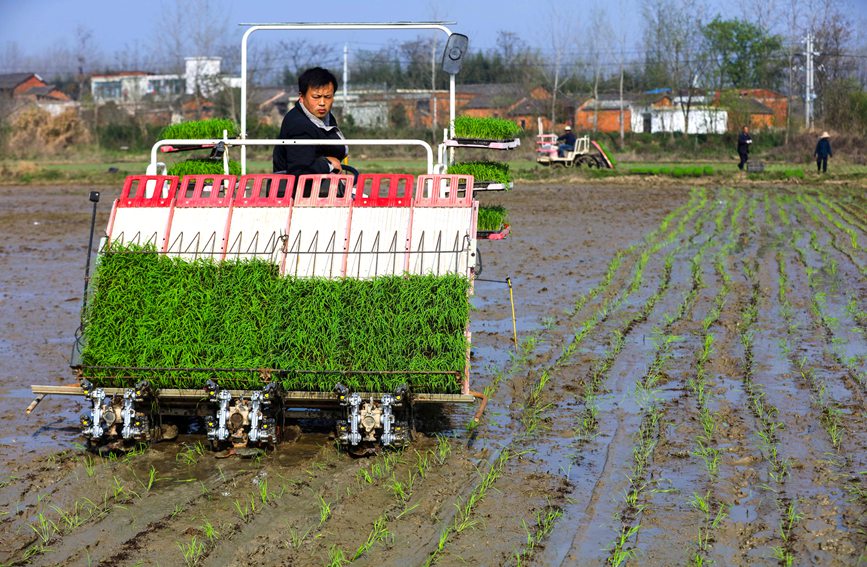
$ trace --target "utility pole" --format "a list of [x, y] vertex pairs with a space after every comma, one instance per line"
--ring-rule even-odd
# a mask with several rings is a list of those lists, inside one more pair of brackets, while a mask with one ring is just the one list
[[814, 89], [814, 57], [820, 53], [813, 51], [813, 44], [814, 38], [812, 32], [809, 32], [805, 40], [806, 44], [805, 58], [806, 60], [806, 72], [805, 107], [805, 126], [808, 131], [813, 127], [813, 102], [815, 98]]
[[345, 121], [347, 117], [348, 113], [348, 43], [345, 43], [343, 53], [343, 115], [342, 119]]
[[437, 43], [435, 39], [431, 43], [432, 52], [431, 61], [431, 126], [433, 143], [436, 144], [437, 136], [437, 111], [436, 88], [436, 49]]

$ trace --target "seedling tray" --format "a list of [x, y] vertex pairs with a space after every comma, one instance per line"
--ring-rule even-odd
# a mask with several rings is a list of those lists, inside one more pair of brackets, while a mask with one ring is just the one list
[[492, 140], [463, 138], [448, 139], [444, 142], [447, 147], [463, 147], [480, 148], [506, 150], [517, 148], [520, 144], [520, 138], [508, 140]]
[[505, 238], [509, 235], [510, 229], [510, 225], [506, 224], [500, 230], [496, 231], [477, 231], [477, 238], [487, 240], [501, 240]]

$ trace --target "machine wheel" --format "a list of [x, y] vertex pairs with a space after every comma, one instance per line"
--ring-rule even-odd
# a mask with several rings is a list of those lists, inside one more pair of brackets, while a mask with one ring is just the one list
[[592, 155], [582, 155], [579, 159], [580, 164], [582, 164], [590, 168], [596, 168], [601, 167], [596, 157]]

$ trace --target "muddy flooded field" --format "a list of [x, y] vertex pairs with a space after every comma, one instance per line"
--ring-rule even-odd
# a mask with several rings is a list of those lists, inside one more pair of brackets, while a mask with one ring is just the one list
[[[475, 407], [461, 406], [425, 413], [421, 433], [408, 449], [360, 459], [338, 452], [326, 429], [307, 423], [274, 452], [247, 458], [220, 458], [205, 448], [204, 436], [191, 434], [122, 455], [97, 456], [83, 451], [78, 423], [84, 399], [48, 396], [28, 417], [29, 385], [74, 383], [68, 360], [79, 317], [91, 215], [87, 188], [1, 188], [0, 311], [0, 421], [0, 564], [67, 565], [624, 565], [860, 565], [867, 561], [867, 196], [862, 188], [628, 186], [575, 184], [518, 186], [510, 193], [481, 195], [482, 202], [507, 206], [513, 234], [503, 242], [480, 242], [484, 265], [473, 302], [473, 387], [491, 397], [480, 425], [469, 428]], [[103, 229], [116, 188], [104, 188], [95, 226]], [[514, 345], [507, 276], [513, 283], [519, 344]]]

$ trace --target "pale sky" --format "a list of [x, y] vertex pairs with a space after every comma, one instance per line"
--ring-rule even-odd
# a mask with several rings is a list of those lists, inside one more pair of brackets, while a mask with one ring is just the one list
[[[206, 4], [226, 22], [230, 45], [239, 45], [244, 28], [238, 23], [301, 22], [327, 22], [448, 21], [452, 31], [470, 36], [470, 50], [493, 48], [500, 30], [516, 32], [527, 44], [545, 51], [552, 50], [550, 35], [555, 24], [571, 36], [567, 41], [580, 45], [592, 31], [593, 15], [607, 19], [611, 34], [626, 44], [625, 50], [634, 50], [640, 38], [640, 13], [645, 0], [494, 0], [425, 0], [330, 0], [322, 2], [299, 2], [291, 0], [208, 0]], [[82, 26], [92, 33], [92, 43], [105, 61], [112, 62], [112, 54], [122, 51], [151, 49], [160, 36], [160, 21], [172, 21], [170, 14], [180, 5], [195, 18], [197, 0], [148, 0], [131, 2], [127, 0], [0, 0], [0, 64], [13, 45], [21, 55], [30, 56], [48, 53], [53, 49], [74, 47], [77, 28]], [[745, 15], [756, 5], [777, 6], [779, 11], [793, 0], [704, 0], [712, 16], [718, 13], [726, 19]], [[388, 43], [388, 36], [378, 32], [354, 32], [345, 36], [330, 32], [324, 35], [302, 39], [348, 44], [359, 49], [376, 50]], [[855, 23], [867, 23], [867, 0], [832, 0], [844, 7]], [[393, 37], [395, 41], [414, 40], [420, 33], [414, 31]]]

